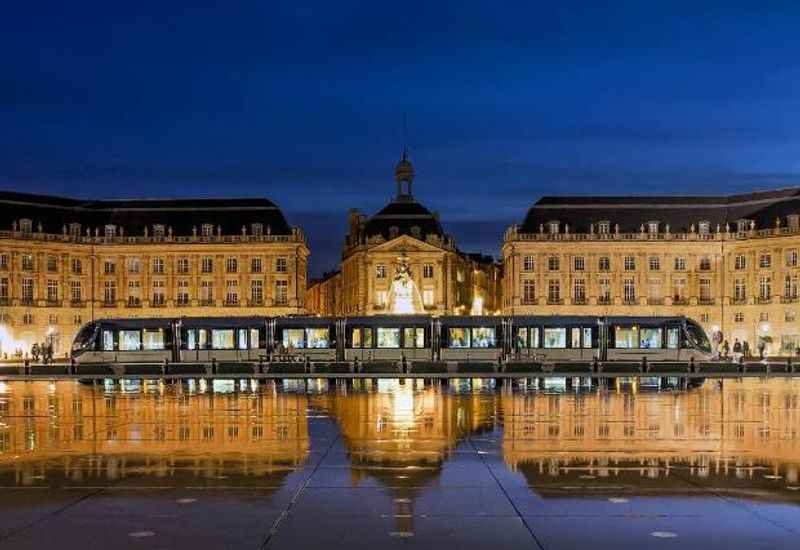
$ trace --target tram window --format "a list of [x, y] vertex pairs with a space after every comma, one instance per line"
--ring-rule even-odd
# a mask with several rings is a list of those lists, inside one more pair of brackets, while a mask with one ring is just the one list
[[449, 348], [466, 348], [470, 347], [470, 334], [469, 329], [463, 328], [449, 328]]
[[630, 349], [638, 347], [639, 344], [638, 339], [638, 327], [621, 327], [617, 326], [615, 329], [615, 348], [620, 349]]
[[377, 348], [400, 348], [400, 328], [377, 327]]
[[583, 335], [582, 343], [582, 347], [587, 349], [593, 347], [592, 334], [592, 329], [585, 326], [582, 330]]
[[642, 328], [640, 332], [640, 347], [643, 349], [656, 349], [661, 348], [662, 343], [661, 330], [660, 328]]
[[373, 329], [366, 326], [363, 330], [363, 348], [373, 348]]
[[197, 348], [197, 339], [196, 330], [192, 329], [186, 330], [186, 349], [193, 350]]
[[517, 333], [516, 344], [517, 348], [525, 348], [529, 347], [528, 332], [528, 328], [518, 328]]
[[247, 329], [238, 329], [238, 349], [248, 349], [247, 333]]
[[531, 348], [540, 348], [540, 329], [537, 327], [533, 327], [531, 330]]
[[198, 349], [208, 349], [209, 338], [208, 333], [209, 333], [208, 329], [199, 329], [198, 334]]
[[259, 329], [251, 328], [249, 332], [250, 332], [250, 349], [258, 349], [260, 344], [259, 340]]
[[488, 348], [495, 347], [496, 343], [495, 331], [495, 327], [476, 327], [472, 329], [472, 347], [477, 348]]
[[415, 328], [411, 327], [404, 328], [404, 348], [425, 348], [424, 335], [424, 329], [419, 327]]
[[566, 328], [544, 328], [544, 348], [566, 348]]
[[304, 336], [304, 329], [283, 329], [283, 344], [286, 349], [301, 349], [305, 347]]
[[362, 347], [362, 329], [358, 328], [352, 328], [351, 331], [351, 348], [358, 348]]
[[105, 351], [114, 351], [114, 334], [113, 330], [105, 329], [102, 333], [102, 349]]
[[575, 349], [581, 347], [580, 342], [581, 328], [575, 327], [571, 329], [571, 347]]
[[329, 348], [329, 328], [306, 328], [306, 339], [308, 348]]
[[680, 329], [676, 327], [671, 327], [667, 329], [667, 345], [668, 349], [679, 349], [679, 341]]
[[211, 337], [212, 349], [234, 349], [234, 329], [211, 329]]
[[165, 349], [165, 336], [164, 329], [161, 328], [157, 329], [143, 329], [143, 350], [161, 350]]
[[141, 348], [141, 335], [139, 330], [119, 330], [120, 350], [125, 351], [139, 351]]

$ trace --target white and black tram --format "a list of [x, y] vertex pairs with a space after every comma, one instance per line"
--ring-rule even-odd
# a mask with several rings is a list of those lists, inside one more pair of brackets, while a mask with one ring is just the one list
[[712, 359], [712, 347], [701, 325], [685, 317], [512, 316], [452, 316], [440, 317], [407, 315], [331, 318], [300, 316], [271, 318], [249, 317], [102, 319], [83, 325], [73, 343], [72, 356], [77, 363], [194, 362], [238, 362], [298, 360], [316, 362], [349, 361], [410, 361], [475, 362], [520, 361], [639, 361], [646, 357], [648, 361], [704, 361]]

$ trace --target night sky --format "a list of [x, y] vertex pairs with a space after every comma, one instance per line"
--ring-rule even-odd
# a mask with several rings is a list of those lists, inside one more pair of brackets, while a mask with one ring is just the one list
[[425, 206], [440, 211], [446, 230], [455, 235], [461, 249], [497, 255], [504, 228], [522, 219], [528, 206], [543, 194], [727, 193], [800, 184], [800, 3], [674, 2], [509, 3], [505, 2], [238, 2], [30, 2], [6, 2], [0, 24], [0, 188], [83, 197], [180, 197], [265, 196], [280, 204], [292, 224], [302, 225], [312, 244], [312, 276], [337, 266], [349, 207], [373, 214], [394, 195], [393, 170], [404, 143], [403, 118], [407, 116], [407, 141], [416, 171], [415, 195]]

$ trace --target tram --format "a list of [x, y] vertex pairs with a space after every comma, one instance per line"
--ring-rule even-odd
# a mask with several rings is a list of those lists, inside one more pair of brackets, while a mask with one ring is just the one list
[[444, 316], [388, 315], [344, 318], [304, 316], [282, 317], [237, 317], [102, 319], [85, 324], [76, 335], [71, 355], [76, 363], [197, 362], [309, 361], [314, 362], [350, 361], [441, 361], [446, 362], [551, 361], [638, 361], [645, 357], [649, 361], [706, 361], [712, 359], [712, 347], [702, 327], [687, 317], [512, 316]]

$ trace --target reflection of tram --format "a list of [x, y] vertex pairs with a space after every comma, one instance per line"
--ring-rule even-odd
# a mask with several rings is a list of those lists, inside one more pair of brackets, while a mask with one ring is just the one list
[[162, 319], [104, 319], [85, 324], [76, 336], [71, 352], [77, 363], [148, 362], [156, 361], [183, 362], [207, 362], [213, 360], [231, 362], [269, 360], [350, 361], [357, 360], [483, 362], [503, 360], [545, 361], [600, 360], [640, 360], [644, 357], [651, 361], [678, 360], [710, 360], [711, 346], [702, 328], [692, 320], [682, 317], [505, 316], [441, 317], [400, 315], [343, 318], [299, 317], [229, 317]]

